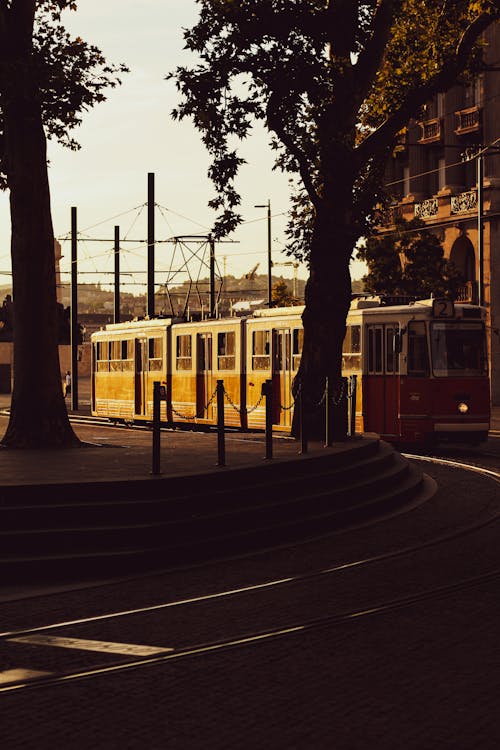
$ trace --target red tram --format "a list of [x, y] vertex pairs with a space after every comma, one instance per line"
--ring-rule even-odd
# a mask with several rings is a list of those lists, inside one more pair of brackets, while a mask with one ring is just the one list
[[[217, 423], [217, 406], [213, 397], [217, 379], [225, 381], [225, 423], [243, 429], [264, 427], [265, 407], [260, 395], [264, 380], [273, 380], [274, 429], [290, 431], [293, 407], [291, 385], [299, 366], [303, 339], [302, 306], [256, 311], [249, 317], [180, 322], [167, 318], [108, 325], [92, 336], [92, 414], [111, 418], [145, 422], [153, 417], [153, 382], [158, 379], [166, 385], [167, 401], [162, 403], [161, 417], [163, 421], [209, 425]], [[354, 300], [347, 321], [347, 331], [343, 346], [343, 375], [357, 375], [356, 431], [375, 432], [392, 443], [415, 443], [457, 440], [476, 443], [487, 438], [490, 416], [490, 398], [485, 329], [485, 310], [477, 306], [442, 300], [426, 300], [407, 305], [385, 306], [378, 297]]]

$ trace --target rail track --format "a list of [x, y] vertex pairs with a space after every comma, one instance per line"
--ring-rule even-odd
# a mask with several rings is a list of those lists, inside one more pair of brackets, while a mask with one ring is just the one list
[[[369, 595], [367, 602], [355, 602], [342, 606], [342, 596], [332, 588], [348, 577], [380, 565], [411, 564], [423, 553], [436, 552], [445, 556], [454, 543], [474, 539], [495, 528], [500, 520], [500, 502], [489, 518], [471, 523], [418, 544], [292, 576], [270, 579], [244, 586], [224, 589], [196, 596], [174, 599], [151, 605], [71, 620], [53, 622], [39, 627], [8, 630], [0, 633], [0, 652], [5, 653], [27, 649], [32, 654], [39, 649], [51, 649], [51, 666], [54, 661], [53, 653], [60, 647], [84, 650], [87, 657], [77, 667], [67, 668], [63, 656], [47, 670], [34, 670], [0, 682], [0, 694], [45, 688], [78, 680], [93, 679], [118, 672], [150, 668], [171, 662], [259, 644], [274, 639], [300, 635], [317, 628], [338, 627], [422, 604], [500, 579], [500, 565], [493, 565], [486, 570], [448, 580], [426, 584], [399, 595]], [[500, 486], [500, 473], [494, 470], [448, 459], [420, 455], [404, 454], [411, 459], [471, 473]], [[147, 630], [154, 642], [145, 646], [146, 655], [131, 658], [135, 647], [122, 643], [124, 630], [140, 636]], [[310, 590], [322, 603], [322, 613], [304, 618], [304, 607], [290, 605], [308, 598]], [[242, 613], [260, 608], [266, 613], [262, 627], [249, 628]], [[185, 623], [198, 623], [211, 620], [224, 621], [224, 627], [207, 624], [205, 635], [191, 635]], [[162, 634], [173, 625], [172, 642], [163, 647], [154, 638], [155, 631]], [[361, 584], [358, 579], [343, 584], [351, 591]], [[175, 632], [176, 617], [184, 625]], [[88, 650], [94, 654], [88, 663]], [[36, 664], [41, 662], [38, 650]]]

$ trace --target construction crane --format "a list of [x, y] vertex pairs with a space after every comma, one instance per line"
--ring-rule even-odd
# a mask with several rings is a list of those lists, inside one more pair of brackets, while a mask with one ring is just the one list
[[297, 270], [299, 266], [299, 263], [295, 261], [288, 261], [284, 262], [272, 262], [272, 266], [293, 266], [294, 270], [293, 279], [293, 288], [292, 293], [294, 298], [297, 298]]
[[260, 263], [257, 263], [253, 268], [253, 269], [244, 275], [244, 278], [248, 280], [252, 280], [255, 278], [255, 274], [258, 267], [259, 267]]

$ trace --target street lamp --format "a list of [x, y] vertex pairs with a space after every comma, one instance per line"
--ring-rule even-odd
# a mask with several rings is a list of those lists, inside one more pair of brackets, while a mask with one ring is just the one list
[[272, 306], [272, 276], [271, 271], [272, 267], [271, 250], [271, 206], [269, 198], [267, 204], [262, 204], [253, 206], [256, 208], [267, 208], [268, 240], [268, 307], [271, 308]]

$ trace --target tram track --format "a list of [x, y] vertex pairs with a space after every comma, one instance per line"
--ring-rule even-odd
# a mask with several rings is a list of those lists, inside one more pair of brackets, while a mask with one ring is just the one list
[[[500, 578], [500, 566], [490, 570], [405, 595], [376, 602], [368, 606], [352, 607], [343, 611], [306, 619], [296, 618], [278, 626], [251, 630], [212, 640], [203, 640], [171, 649], [157, 656], [123, 661], [119, 663], [108, 661], [82, 669], [64, 670], [46, 677], [0, 685], [0, 692], [4, 693], [59, 685], [76, 680], [95, 678], [120, 671], [150, 667], [189, 657], [197, 657], [307, 632], [315, 628], [334, 627], [416, 605]], [[176, 600], [138, 608], [125, 610], [72, 620], [60, 621], [37, 627], [0, 632], [0, 643], [4, 646], [37, 635], [60, 631], [67, 632], [73, 628], [139, 616], [148, 616], [176, 608], [227, 601], [232, 598], [258, 595], [263, 592], [277, 591], [285, 587], [291, 588], [310, 585], [314, 580], [332, 578], [346, 572], [419, 553], [432, 547], [437, 547], [485, 529], [500, 520], [500, 509], [485, 520], [456, 529], [451, 533], [442, 534], [419, 544], [301, 574]], [[472, 472], [500, 485], [500, 473], [462, 462], [427, 456], [404, 454], [411, 460], [424, 461]]]

